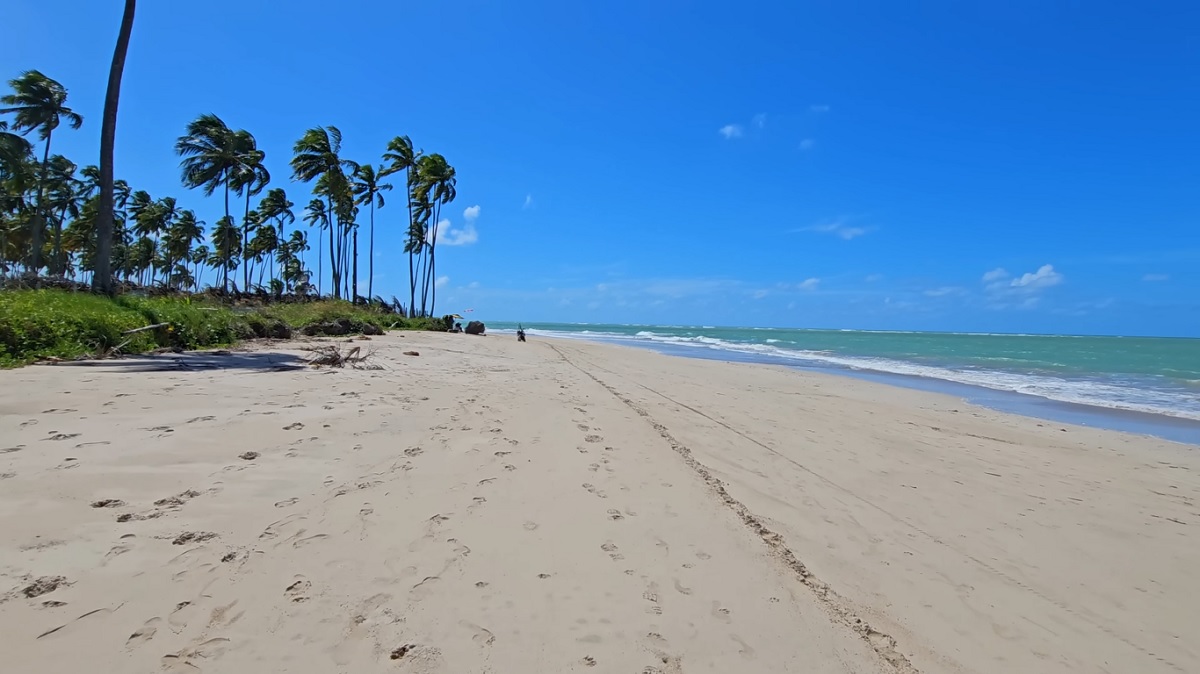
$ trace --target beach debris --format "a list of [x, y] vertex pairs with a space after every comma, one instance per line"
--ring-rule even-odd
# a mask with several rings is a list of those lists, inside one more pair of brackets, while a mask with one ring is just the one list
[[44, 576], [37, 579], [20, 591], [26, 598], [34, 598], [51, 592], [62, 586], [69, 585], [66, 578], [62, 576]]
[[94, 508], [110, 508], [121, 507], [125, 505], [125, 502], [119, 499], [110, 498], [95, 501], [90, 506]]
[[173, 545], [182, 545], [193, 542], [200, 543], [217, 537], [217, 534], [212, 532], [185, 532], [178, 535], [172, 542]]
[[406, 644], [395, 649], [391, 652], [390, 657], [393, 660], [398, 660], [402, 658], [414, 648], [414, 645], [410, 644]]
[[254, 459], [260, 456], [258, 452], [251, 451], [247, 451], [239, 455], [239, 458], [249, 461]]
[[410, 356], [420, 356], [419, 352], [415, 351], [405, 351], [404, 350], [403, 355]]
[[485, 324], [479, 321], [470, 321], [464, 329], [465, 333], [473, 335], [483, 335], [486, 329]]
[[374, 355], [373, 351], [363, 352], [361, 347], [356, 346], [344, 352], [339, 346], [331, 345], [310, 348], [312, 354], [308, 360], [309, 364], [315, 367], [325, 366], [342, 368], [348, 366], [357, 369], [378, 369], [367, 365], [366, 360]]

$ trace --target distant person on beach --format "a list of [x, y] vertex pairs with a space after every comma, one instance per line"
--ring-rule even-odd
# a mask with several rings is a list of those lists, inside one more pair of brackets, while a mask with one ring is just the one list
[[526, 340], [525, 332], [522, 325], [519, 325], [517, 332], [517, 337], [519, 342], [525, 342]]

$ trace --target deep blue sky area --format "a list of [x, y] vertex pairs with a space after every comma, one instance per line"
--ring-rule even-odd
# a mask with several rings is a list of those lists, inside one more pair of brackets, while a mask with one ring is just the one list
[[[156, 197], [172, 195], [210, 224], [220, 216], [221, 203], [181, 187], [173, 143], [194, 116], [211, 112], [257, 136], [274, 179], [301, 208], [309, 199], [307, 185], [290, 182], [290, 146], [308, 126], [333, 124], [345, 134], [344, 156], [375, 163], [391, 136], [409, 134], [419, 148], [442, 153], [458, 169], [458, 199], [443, 212], [446, 245], [438, 244], [439, 312], [471, 310], [485, 320], [558, 321], [1200, 336], [1200, 3], [1056, 0], [892, 2], [469, 1], [451, 2], [289, 0], [284, 2], [140, 2], [122, 88], [116, 174]], [[81, 164], [96, 163], [103, 94], [123, 4], [118, 0], [9, 0], [1, 10], [0, 78], [37, 68], [66, 85], [85, 126], [56, 133], [53, 147]], [[402, 196], [393, 191], [377, 220], [376, 293], [407, 296]]]

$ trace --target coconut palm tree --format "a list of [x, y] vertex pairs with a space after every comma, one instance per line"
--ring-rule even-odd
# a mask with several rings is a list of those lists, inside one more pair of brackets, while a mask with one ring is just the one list
[[213, 251], [209, 261], [214, 266], [221, 270], [224, 290], [229, 292], [229, 271], [236, 268], [239, 264], [241, 239], [241, 232], [231, 216], [226, 216], [217, 221], [212, 234]]
[[37, 203], [33, 217], [30, 222], [30, 270], [37, 274], [42, 265], [42, 235], [46, 217], [45, 206], [45, 190], [49, 164], [52, 135], [64, 118], [73, 129], [80, 128], [84, 118], [66, 106], [67, 90], [59, 83], [36, 70], [31, 70], [8, 82], [15, 92], [0, 98], [0, 103], [8, 107], [0, 108], [0, 113], [14, 115], [12, 125], [14, 129], [26, 133], [37, 129], [39, 139], [44, 142], [42, 165], [37, 188]]
[[[282, 188], [271, 188], [259, 203], [258, 210], [264, 222], [274, 221], [276, 230], [275, 235], [276, 240], [280, 242], [285, 241], [285, 234], [284, 230], [285, 224], [291, 224], [295, 222], [295, 216], [291, 209], [295, 204], [288, 199], [286, 193]], [[271, 276], [274, 277], [275, 273], [272, 262]]]
[[382, 172], [381, 176], [396, 173], [404, 173], [406, 177], [406, 194], [408, 217], [408, 232], [404, 249], [409, 258], [410, 293], [409, 316], [414, 315], [417, 273], [415, 256], [424, 250], [424, 226], [415, 221], [414, 212], [413, 191], [416, 184], [416, 164], [422, 154], [422, 151], [414, 151], [413, 144], [408, 136], [397, 136], [388, 142], [383, 158], [389, 166]]
[[[436, 248], [441, 207], [456, 198], [456, 170], [439, 154], [435, 153], [419, 158], [417, 170], [417, 182], [414, 199], [423, 210], [432, 224], [429, 228], [428, 262], [425, 271], [425, 278], [423, 282], [422, 311], [424, 315], [434, 315], [436, 300]], [[425, 295], [428, 291], [431, 297], [428, 313], [425, 313]]]
[[314, 193], [325, 197], [330, 223], [330, 249], [331, 271], [334, 283], [334, 297], [340, 297], [341, 270], [339, 263], [341, 248], [335, 250], [334, 229], [340, 230], [342, 222], [338, 221], [335, 228], [333, 222], [345, 209], [335, 209], [335, 201], [342, 201], [348, 191], [345, 170], [353, 170], [357, 166], [351, 161], [342, 159], [339, 155], [342, 139], [341, 131], [335, 126], [309, 128], [293, 146], [294, 155], [290, 163], [293, 170], [292, 179], [303, 182], [318, 181]]
[[[177, 288], [182, 285], [171, 282], [174, 277], [180, 276], [178, 267], [192, 261], [192, 245], [203, 241], [204, 223], [196, 218], [194, 211], [188, 210], [182, 210], [170, 224], [166, 234], [163, 247], [165, 255], [166, 267], [170, 275], [169, 282]], [[186, 278], [194, 284], [195, 276], [189, 273]]]
[[[234, 141], [241, 166], [231, 175], [231, 189], [240, 195], [245, 195], [245, 207], [242, 236], [242, 248], [245, 252], [249, 247], [251, 227], [257, 227], [261, 219], [250, 220], [250, 198], [260, 193], [270, 181], [270, 175], [264, 165], [265, 153], [257, 148], [255, 137], [246, 130], [234, 131]], [[248, 289], [250, 285], [249, 255], [243, 257], [243, 286]]]
[[318, 280], [317, 291], [319, 296], [323, 282], [323, 244], [322, 231], [330, 225], [330, 218], [325, 203], [319, 199], [312, 199], [305, 209], [304, 221], [311, 227], [317, 227], [318, 253]]
[[63, 255], [63, 234], [67, 216], [78, 217], [81, 202], [80, 181], [75, 178], [76, 165], [61, 155], [54, 155], [50, 160], [45, 184], [46, 194], [46, 211], [50, 215], [53, 229], [52, 256], [48, 265], [51, 275], [64, 276], [66, 267], [66, 260]]
[[113, 152], [121, 81], [135, 14], [136, 0], [125, 0], [123, 17], [111, 65], [103, 112], [100, 151], [100, 196], [95, 230], [97, 239], [93, 288], [98, 291], [111, 294], [112, 290], [111, 258], [114, 235], [114, 203], [115, 193]]
[[370, 214], [368, 254], [368, 298], [373, 297], [374, 221], [374, 213], [376, 208], [383, 208], [385, 203], [381, 192], [392, 190], [392, 184], [380, 182], [386, 169], [381, 165], [377, 171], [370, 163], [359, 167], [354, 175], [352, 185], [357, 204], [369, 204]]

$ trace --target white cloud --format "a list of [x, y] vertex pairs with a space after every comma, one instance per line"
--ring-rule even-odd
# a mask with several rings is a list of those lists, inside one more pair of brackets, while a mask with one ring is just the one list
[[826, 104], [814, 104], [809, 107], [810, 111], [814, 113], [826, 113], [830, 111], [831, 107]]
[[829, 222], [821, 223], [807, 227], [802, 228], [798, 231], [807, 231], [834, 234], [845, 240], [850, 240], [866, 234], [869, 230], [867, 228], [852, 226], [848, 225], [844, 220], [836, 220]]
[[1007, 279], [1010, 275], [1004, 268], [997, 268], [987, 272], [982, 277], [982, 282], [992, 284]]
[[769, 292], [767, 290], [763, 290], [759, 289], [753, 293], [753, 298], [757, 300], [762, 299], [768, 296]]
[[427, 238], [431, 243], [436, 232], [437, 244], [451, 246], [468, 245], [478, 242], [478, 233], [473, 222], [469, 221], [461, 228], [454, 228], [448, 219], [443, 219], [429, 231]]
[[1064, 276], [1060, 273], [1055, 271], [1052, 265], [1048, 264], [1042, 266], [1035, 272], [1023, 274], [1021, 277], [1015, 278], [1011, 281], [1011, 287], [1031, 290], [1037, 290], [1054, 286], [1059, 284], [1064, 280]]
[[466, 286], [470, 289], [476, 289], [480, 287], [480, 285], [478, 281], [474, 281]]
[[820, 278], [809, 278], [797, 285], [797, 289], [808, 291], [816, 290], [820, 282]]
[[815, 145], [815, 141], [810, 138], [805, 138], [800, 142], [799, 147], [800, 150], [805, 151], [811, 150]]
[[439, 288], [444, 287], [450, 282], [450, 278], [447, 276], [439, 276], [435, 281], [435, 286]]
[[881, 274], [871, 274], [864, 278], [865, 282], [871, 283], [879, 281], [885, 277]]
[[736, 124], [729, 124], [720, 128], [718, 131], [725, 139], [730, 140], [736, 138], [740, 138], [743, 134], [743, 130], [741, 126]]
[[479, 216], [481, 209], [480, 205], [475, 205], [466, 208], [463, 213], [463, 216], [466, 221], [471, 222], [475, 221]]
[[527, 194], [524, 201], [523, 205], [523, 209], [528, 209], [532, 208], [534, 204], [534, 200], [531, 194]]
[[1146, 282], [1163, 282], [1169, 280], [1169, 276], [1167, 274], [1153, 273], [1143, 275], [1142, 280]]
[[754, 126], [760, 129], [764, 128], [766, 123], [767, 117], [766, 113], [759, 113], [754, 116], [752, 121], [753, 121]]

